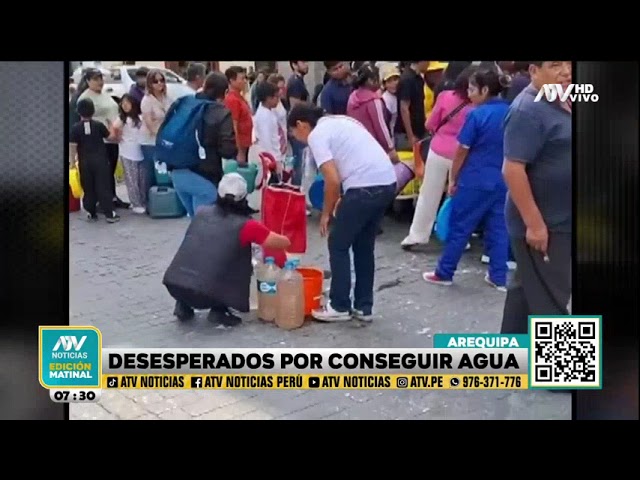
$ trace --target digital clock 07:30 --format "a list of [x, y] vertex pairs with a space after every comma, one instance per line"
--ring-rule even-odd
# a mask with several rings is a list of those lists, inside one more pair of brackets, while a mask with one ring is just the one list
[[50, 399], [57, 403], [92, 403], [96, 402], [100, 399], [102, 390], [100, 389], [54, 389], [50, 390]]

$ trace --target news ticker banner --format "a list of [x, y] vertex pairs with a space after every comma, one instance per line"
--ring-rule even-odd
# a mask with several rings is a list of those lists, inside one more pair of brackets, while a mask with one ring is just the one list
[[309, 389], [330, 390], [344, 389], [353, 390], [394, 390], [401, 389], [412, 390], [501, 390], [528, 389], [528, 376], [524, 374], [501, 375], [495, 374], [446, 375], [366, 374], [338, 374], [334, 375], [324, 374], [317, 375], [303, 374], [255, 374], [197, 375], [193, 374], [179, 375], [109, 375], [103, 377], [103, 388], [108, 389], [190, 390], [194, 389], [215, 390], [284, 390], [288, 389], [299, 390]]
[[60, 402], [90, 402], [98, 400], [104, 389], [436, 389], [551, 389], [602, 388], [601, 369], [601, 316], [572, 316], [568, 317], [530, 317], [530, 335], [466, 334], [438, 334], [434, 336], [434, 348], [414, 349], [342, 349], [322, 348], [300, 349], [149, 349], [143, 348], [103, 349], [100, 331], [93, 327], [40, 327], [40, 384], [51, 391], [52, 400]]

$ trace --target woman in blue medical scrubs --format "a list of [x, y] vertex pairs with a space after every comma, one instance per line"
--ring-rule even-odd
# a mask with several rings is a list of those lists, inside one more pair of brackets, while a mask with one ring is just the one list
[[504, 214], [507, 189], [502, 177], [504, 121], [509, 104], [498, 96], [508, 85], [508, 78], [493, 70], [480, 70], [470, 77], [468, 94], [470, 101], [478, 107], [470, 112], [458, 137], [459, 144], [449, 178], [449, 194], [452, 198], [449, 232], [446, 246], [435, 271], [423, 273], [423, 279], [430, 283], [447, 286], [452, 284], [452, 280], [460, 259], [472, 234], [480, 224], [484, 225], [485, 252], [490, 256], [489, 271], [484, 280], [499, 291], [506, 291], [507, 266], [509, 243]]

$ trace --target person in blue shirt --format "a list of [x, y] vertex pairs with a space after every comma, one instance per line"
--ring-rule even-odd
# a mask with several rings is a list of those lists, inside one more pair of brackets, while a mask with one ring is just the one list
[[[310, 69], [307, 61], [290, 61], [290, 66], [293, 72], [287, 83], [286, 90], [286, 96], [283, 103], [288, 112], [297, 104], [302, 103], [307, 103], [310, 98], [309, 92], [306, 86], [304, 79]], [[303, 152], [306, 145], [296, 140], [293, 136], [289, 135], [289, 141], [291, 145], [291, 151], [293, 158], [293, 173], [292, 184], [300, 186], [302, 182], [303, 172]]]
[[347, 111], [347, 105], [349, 97], [353, 89], [352, 88], [350, 80], [351, 73], [348, 63], [343, 61], [325, 61], [324, 64], [330, 78], [324, 86], [320, 95], [320, 105], [327, 114], [341, 115], [345, 115]]
[[480, 224], [484, 224], [485, 249], [490, 258], [489, 271], [484, 280], [499, 291], [506, 291], [509, 239], [506, 227], [504, 212], [507, 190], [502, 174], [504, 133], [504, 122], [509, 104], [498, 96], [509, 86], [507, 77], [492, 69], [478, 71], [469, 78], [468, 97], [477, 107], [468, 114], [464, 125], [458, 136], [459, 144], [449, 177], [449, 194], [452, 198], [448, 238], [446, 246], [435, 271], [423, 273], [423, 279], [427, 282], [440, 285], [451, 285], [455, 271], [471, 235]]

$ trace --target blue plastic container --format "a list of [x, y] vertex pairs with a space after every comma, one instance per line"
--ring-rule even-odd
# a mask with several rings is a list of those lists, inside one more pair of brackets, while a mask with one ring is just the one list
[[452, 202], [452, 197], [447, 197], [440, 209], [437, 215], [436, 220], [435, 230], [437, 238], [442, 242], [446, 243], [448, 237], [449, 231], [449, 225], [451, 212]]
[[324, 181], [322, 175], [318, 174], [315, 180], [311, 186], [308, 193], [310, 203], [314, 209], [319, 210], [323, 210], [324, 192]]

